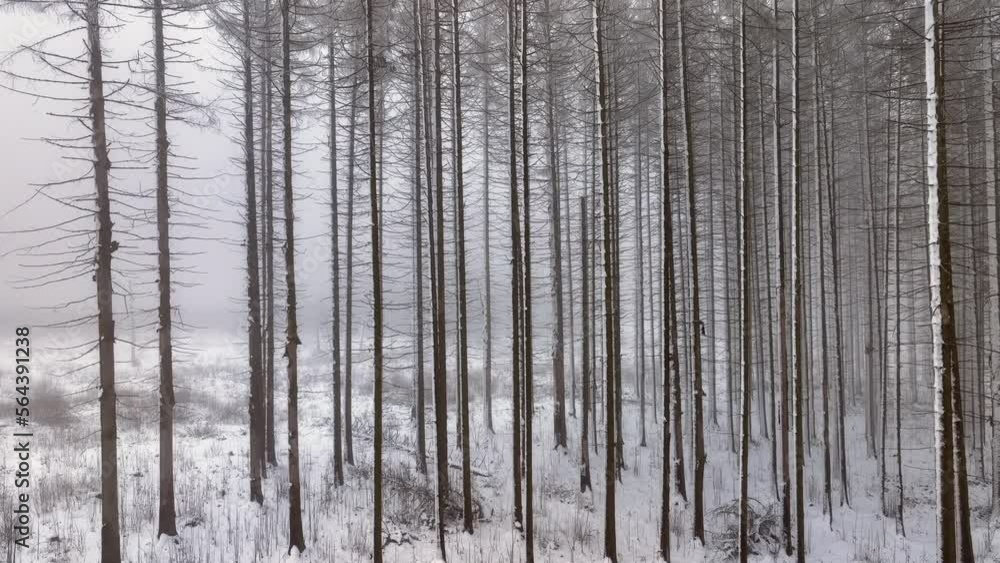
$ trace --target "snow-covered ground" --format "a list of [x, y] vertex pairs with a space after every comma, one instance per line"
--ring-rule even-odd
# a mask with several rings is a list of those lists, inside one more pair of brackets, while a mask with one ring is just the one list
[[[288, 557], [287, 471], [283, 432], [278, 434], [279, 464], [268, 474], [263, 508], [249, 501], [246, 373], [238, 354], [221, 353], [177, 369], [176, 477], [179, 538], [158, 542], [155, 536], [157, 507], [157, 440], [155, 370], [122, 364], [120, 398], [119, 470], [123, 548], [127, 562], [223, 563], [304, 561], [313, 562], [361, 562], [370, 561], [372, 498], [371, 393], [366, 363], [355, 367], [354, 465], [346, 468], [346, 487], [333, 488], [331, 379], [324, 358], [305, 354], [300, 379], [301, 446], [304, 522], [308, 550], [297, 559]], [[833, 527], [822, 513], [822, 447], [814, 441], [806, 470], [808, 562], [929, 562], [935, 549], [932, 437], [930, 408], [917, 408], [903, 420], [906, 538], [893, 520], [879, 515], [879, 461], [866, 457], [862, 417], [850, 415], [848, 433], [851, 508], [840, 506], [840, 486], [835, 477]], [[8, 521], [2, 537], [8, 562], [87, 563], [99, 560], [100, 515], [96, 402], [91, 394], [65, 396], [73, 411], [72, 421], [36, 427], [32, 473], [33, 536], [30, 549], [11, 552]], [[599, 456], [592, 453], [594, 494], [579, 494], [579, 420], [570, 417], [570, 450], [555, 450], [544, 362], [539, 362], [534, 441], [536, 552], [539, 561], [601, 562], [603, 542], [603, 428], [598, 433]], [[458, 504], [446, 538], [450, 562], [522, 562], [524, 541], [512, 525], [510, 404], [501, 397], [494, 404], [495, 435], [482, 425], [482, 403], [473, 405], [472, 457], [475, 494], [482, 511], [473, 536], [460, 532]], [[407, 374], [387, 382], [385, 526], [389, 536], [384, 559], [389, 562], [432, 562], [436, 557], [434, 478], [416, 473]], [[626, 465], [618, 490], [617, 517], [619, 555], [624, 562], [655, 561], [660, 509], [662, 427], [647, 408], [647, 447], [639, 447], [639, 407], [626, 384]], [[675, 494], [672, 512], [673, 562], [721, 561], [725, 532], [736, 523], [712, 512], [738, 496], [738, 457], [730, 451], [727, 424], [709, 424], [705, 499], [709, 535], [706, 549], [692, 543], [690, 512]], [[989, 523], [989, 484], [970, 466], [977, 561], [996, 561], [1000, 543]], [[755, 417], [750, 492], [763, 511], [775, 502], [769, 442], [759, 436]], [[0, 495], [7, 507], [13, 491], [11, 457], [2, 457]], [[279, 431], [284, 429], [284, 385], [280, 385], [276, 402]], [[497, 397], [508, 395], [507, 373], [495, 371]], [[433, 411], [428, 409], [428, 459], [433, 469]], [[461, 460], [449, 419], [450, 457], [456, 468]], [[688, 488], [692, 485], [691, 454], [685, 435]], [[895, 470], [889, 471], [890, 504], [895, 502]], [[458, 470], [452, 470], [452, 487], [461, 484]], [[766, 551], [757, 560], [772, 560]]]

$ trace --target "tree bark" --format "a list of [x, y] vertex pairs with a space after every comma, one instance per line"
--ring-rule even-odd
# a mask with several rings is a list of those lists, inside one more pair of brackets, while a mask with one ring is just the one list
[[331, 32], [328, 38], [328, 75], [329, 117], [330, 121], [329, 140], [331, 214], [332, 322], [331, 334], [333, 371], [334, 457], [334, 486], [344, 485], [343, 462], [341, 375], [340, 316], [340, 260], [338, 162], [337, 131], [336, 64], [334, 36]]
[[112, 253], [117, 245], [113, 240], [110, 200], [109, 172], [111, 167], [106, 131], [103, 68], [103, 55], [101, 45], [100, 0], [87, 0], [84, 17], [87, 27], [87, 50], [89, 61], [88, 91], [91, 134], [94, 153], [93, 168], [96, 193], [97, 239], [96, 274], [99, 341], [98, 350], [99, 354], [101, 462], [101, 563], [121, 563], [117, 449], [117, 398], [115, 388], [115, 362], [114, 358], [115, 326], [112, 307], [114, 294], [111, 266]]
[[[170, 212], [169, 203], [168, 164], [169, 144], [166, 126], [167, 116], [166, 68], [163, 26], [163, 0], [153, 0], [155, 84], [156, 156], [157, 165], [156, 176], [157, 185], [156, 196], [158, 260], [158, 343], [160, 359], [159, 416], [159, 493], [158, 536], [177, 536], [174, 494], [173, 454], [174, 450], [173, 430], [174, 408], [171, 300], [171, 264], [169, 222]], [[251, 149], [250, 157], [252, 162], [253, 154]], [[256, 261], [252, 270], [256, 271]]]
[[297, 353], [300, 342], [298, 334], [294, 252], [295, 253], [293, 194], [293, 170], [292, 135], [290, 30], [291, 0], [281, 0], [282, 95], [283, 162], [283, 180], [285, 227], [285, 267], [287, 303], [286, 334], [286, 349], [288, 385], [289, 504], [289, 554], [294, 549], [304, 553], [305, 543], [302, 522], [302, 508], [299, 457], [298, 402], [298, 360]]
[[[685, 0], [677, 0], [677, 36], [679, 63], [679, 84], [681, 88], [681, 106], [683, 126], [684, 174], [687, 197], [692, 288], [691, 292], [693, 373], [694, 451], [694, 499], [693, 536], [704, 545], [705, 539], [704, 516], [704, 475], [707, 458], [705, 447], [704, 426], [702, 346], [701, 339], [703, 335], [704, 327], [701, 317], [701, 309], [699, 279], [700, 273], [698, 251], [698, 218], [696, 200], [696, 185], [692, 120], [690, 95], [688, 85], [688, 72], [685, 15]], [[666, 112], [667, 103], [666, 88], [663, 88], [662, 111]]]
[[371, 220], [371, 242], [373, 282], [373, 336], [374, 390], [374, 476], [373, 495], [374, 499], [373, 548], [375, 563], [383, 563], [382, 521], [383, 501], [383, 385], [384, 363], [383, 340], [383, 297], [380, 192], [378, 188], [379, 168], [376, 128], [376, 87], [374, 11], [374, 0], [365, 0], [366, 20], [366, 59], [368, 99], [368, 129], [369, 193]]
[[434, 221], [436, 250], [435, 255], [437, 277], [434, 285], [435, 317], [434, 328], [436, 336], [434, 367], [435, 420], [436, 424], [436, 450], [438, 486], [438, 535], [441, 558], [446, 560], [446, 551], [444, 539], [445, 514], [449, 489], [448, 474], [447, 415], [446, 331], [444, 261], [443, 152], [442, 145], [443, 130], [442, 121], [442, 93], [441, 14], [439, 0], [433, 0], [434, 22], [434, 147], [435, 168]]
[[523, 313], [522, 307], [521, 288], [523, 281], [522, 269], [521, 236], [518, 184], [516, 110], [516, 81], [515, 58], [517, 20], [517, 0], [509, 0], [507, 13], [508, 95], [508, 129], [510, 209], [512, 272], [512, 396], [512, 434], [514, 493], [514, 528], [523, 530], [522, 465], [521, 398], [521, 321]]
[[592, 366], [590, 352], [591, 344], [590, 339], [591, 329], [590, 306], [590, 281], [589, 242], [587, 227], [588, 220], [585, 197], [581, 195], [580, 202], [582, 281], [582, 301], [581, 305], [582, 315], [582, 367], [583, 371], [582, 390], [581, 444], [580, 448], [581, 464], [580, 489], [581, 493], [592, 489], [589, 450], [589, 433], [588, 416], [592, 398], [591, 391]]
[[465, 248], [465, 226], [463, 156], [463, 127], [461, 81], [461, 56], [459, 24], [459, 0], [452, 0], [453, 74], [454, 90], [453, 94], [455, 167], [453, 171], [456, 188], [456, 196], [455, 203], [458, 288], [459, 349], [459, 368], [462, 465], [463, 513], [463, 530], [469, 534], [473, 533], [471, 462], [469, 408], [470, 404], [468, 384], [468, 341], [467, 294]]
[[803, 389], [805, 372], [803, 343], [804, 285], [803, 231], [801, 201], [800, 136], [799, 59], [800, 55], [799, 36], [799, 0], [793, 0], [792, 7], [792, 169], [791, 186], [792, 212], [792, 299], [794, 309], [792, 327], [794, 369], [792, 381], [794, 410], [795, 464], [796, 540], [795, 556], [798, 563], [806, 563], [805, 544], [805, 499], [803, 467], [805, 463], [803, 442], [807, 431], [804, 427], [803, 409], [805, 398]]
[[739, 63], [738, 112], [739, 144], [738, 191], [740, 207], [739, 216], [739, 226], [741, 245], [739, 258], [741, 322], [741, 389], [741, 406], [740, 493], [739, 562], [746, 563], [749, 558], [749, 527], [750, 523], [749, 504], [749, 463], [751, 420], [752, 329], [750, 272], [749, 263], [751, 230], [750, 221], [751, 208], [748, 179], [747, 122], [746, 51], [746, 0], [741, 0], [739, 6]]
[[[611, 226], [612, 216], [610, 162], [610, 133], [603, 33], [602, 28], [603, 9], [602, 0], [592, 0], [592, 29], [595, 47], [596, 79], [599, 111], [603, 231], [605, 334], [606, 374], [605, 378], [606, 424], [605, 502], [604, 557], [613, 563], [617, 563], [615, 511], [616, 443], [614, 345], [613, 337], [614, 329], [613, 276]], [[669, 530], [661, 521], [661, 551], [669, 554]], [[669, 449], [669, 438], [665, 437], [665, 456]], [[669, 488], [669, 479], [663, 482], [663, 488]], [[669, 437], [669, 431], [665, 430], [664, 435]], [[664, 540], [668, 549], [663, 550]]]
[[253, 85], [251, 39], [251, 7], [248, 1], [243, 1], [243, 36], [244, 43], [242, 56], [243, 86], [243, 139], [246, 198], [246, 241], [248, 316], [248, 335], [250, 376], [248, 412], [249, 416], [250, 492], [251, 500], [260, 504], [264, 503], [261, 482], [264, 453], [264, 423], [260, 328], [260, 293], [257, 249], [256, 190], [254, 155], [253, 109]]

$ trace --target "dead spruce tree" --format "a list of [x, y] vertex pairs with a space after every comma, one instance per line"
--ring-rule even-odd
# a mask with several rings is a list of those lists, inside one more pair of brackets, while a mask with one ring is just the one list
[[333, 402], [334, 460], [334, 486], [344, 485], [343, 456], [342, 387], [341, 341], [340, 332], [341, 325], [340, 260], [340, 222], [338, 153], [337, 88], [336, 44], [334, 31], [336, 19], [336, 4], [331, 0], [329, 8], [329, 30], [327, 34], [327, 84], [329, 131], [328, 145], [330, 168], [331, 266], [332, 313], [331, 338]]
[[739, 561], [745, 563], [749, 560], [749, 491], [751, 411], [752, 338], [750, 270], [749, 265], [752, 229], [750, 223], [751, 199], [748, 176], [747, 116], [748, 104], [747, 98], [746, 9], [746, 0], [741, 0], [739, 4], [738, 21], [739, 34], [738, 41], [739, 78], [738, 93], [738, 126], [739, 130], [738, 147], [739, 153], [737, 175], [739, 207], [739, 228], [741, 244], [739, 255], [741, 323], [741, 419]]
[[176, 536], [176, 512], [174, 494], [174, 405], [171, 290], [171, 279], [169, 177], [169, 144], [167, 126], [166, 50], [164, 36], [164, 13], [162, 0], [153, 0], [152, 9], [153, 22], [154, 80], [155, 145], [156, 159], [156, 212], [158, 261], [157, 276], [158, 305], [157, 309], [158, 325], [159, 377], [159, 489], [158, 536]]
[[373, 488], [374, 504], [373, 546], [375, 563], [383, 563], [382, 519], [383, 503], [383, 387], [384, 365], [383, 334], [383, 296], [380, 194], [378, 188], [379, 168], [377, 140], [376, 91], [377, 79], [376, 74], [375, 13], [374, 0], [365, 0], [365, 36], [368, 101], [368, 138], [369, 190], [371, 221], [371, 250], [373, 281], [373, 296], [374, 414], [374, 484]]
[[469, 405], [468, 321], [465, 242], [464, 159], [461, 52], [460, 15], [459, 0], [452, 0], [452, 6], [453, 110], [454, 114], [453, 133], [455, 201], [455, 217], [457, 276], [458, 294], [459, 396], [461, 426], [460, 439], [462, 455], [463, 531], [473, 534], [473, 517]]
[[246, 195], [247, 292], [249, 308], [247, 329], [251, 378], [249, 400], [250, 430], [251, 499], [259, 504], [264, 503], [261, 481], [264, 464], [264, 424], [263, 377], [261, 358], [260, 305], [260, 288], [258, 262], [258, 244], [254, 140], [253, 92], [252, 9], [249, 0], [242, 0], [242, 50], [241, 57], [243, 81], [243, 142]]
[[[614, 336], [615, 330], [614, 317], [617, 311], [614, 305], [613, 291], [614, 275], [612, 260], [611, 222], [612, 198], [610, 151], [610, 133], [608, 101], [608, 88], [605, 63], [603, 21], [604, 15], [604, 0], [592, 0], [592, 23], [597, 91], [596, 96], [599, 109], [602, 209], [603, 225], [605, 349], [605, 377], [606, 427], [605, 446], [606, 452], [605, 473], [604, 556], [614, 563], [618, 562], [615, 517], [615, 482], [618, 463], [616, 457], [617, 443], [615, 407], [615, 381], [616, 377]], [[661, 551], [665, 540], [669, 550], [669, 530], [664, 530], [661, 522]], [[665, 452], [669, 451], [669, 438], [664, 437]]]
[[433, 121], [434, 161], [433, 226], [435, 230], [433, 244], [436, 275], [432, 276], [435, 344], [434, 351], [434, 394], [436, 437], [438, 528], [439, 551], [442, 559], [446, 559], [445, 536], [445, 517], [449, 487], [448, 468], [447, 410], [446, 333], [446, 308], [444, 244], [444, 185], [442, 95], [442, 55], [441, 20], [442, 12], [439, 0], [433, 0]]
[[287, 311], [285, 356], [287, 360], [288, 396], [287, 401], [289, 464], [289, 554], [294, 550], [305, 552], [305, 542], [302, 521], [302, 504], [299, 451], [298, 392], [298, 348], [300, 341], [298, 334], [296, 284], [295, 271], [295, 225], [293, 177], [291, 38], [291, 19], [293, 12], [292, 0], [280, 0], [281, 28], [281, 57], [282, 61], [281, 82], [283, 163], [283, 193], [285, 236], [285, 266]]
[[[657, 6], [658, 18], [660, 90], [659, 94], [660, 156], [660, 190], [661, 208], [660, 229], [664, 234], [661, 246], [662, 304], [669, 309], [669, 293], [672, 282], [668, 278], [671, 269], [667, 262], [673, 259], [672, 251], [667, 246], [671, 240], [668, 234], [672, 227], [669, 160], [670, 142], [668, 116], [669, 84], [668, 75], [669, 65], [667, 41], [668, 19], [667, 0], [660, 0]], [[669, 562], [671, 553], [670, 529], [670, 510], [671, 498], [670, 489], [671, 413], [680, 406], [671, 404], [671, 366], [677, 362], [673, 345], [676, 341], [670, 325], [672, 317], [665, 309], [661, 315], [660, 329], [665, 352], [670, 347], [662, 364], [663, 399], [662, 456], [659, 543], [659, 554], [662, 559]], [[683, 435], [677, 435], [676, 439], [681, 440]]]
[[102, 6], [100, 0], [86, 0], [83, 16], [87, 31], [86, 49], [89, 56], [88, 98], [91, 121], [90, 127], [93, 150], [93, 174], [96, 191], [97, 241], [96, 276], [98, 308], [101, 458], [101, 563], [121, 563], [121, 536], [119, 514], [117, 443], [117, 397], [115, 389], [115, 324], [113, 313], [112, 254], [119, 244], [113, 241], [109, 173], [111, 166], [108, 149], [103, 69], [104, 65], [101, 43], [101, 16]]

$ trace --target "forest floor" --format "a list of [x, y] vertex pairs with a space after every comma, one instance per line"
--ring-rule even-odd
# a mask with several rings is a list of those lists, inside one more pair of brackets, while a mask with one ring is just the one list
[[[284, 384], [276, 390], [278, 462], [266, 480], [263, 507], [249, 501], [246, 375], [235, 352], [220, 354], [177, 370], [176, 481], [179, 538], [156, 540], [158, 466], [155, 369], [134, 367], [119, 390], [119, 473], [123, 552], [128, 563], [367, 562], [372, 550], [372, 408], [370, 384], [354, 385], [354, 465], [345, 467], [346, 487], [333, 488], [331, 381], [324, 359], [304, 354], [300, 379], [301, 459], [306, 552], [289, 558]], [[822, 442], [812, 442], [806, 468], [808, 562], [916, 562], [932, 560], [935, 546], [933, 427], [929, 405], [903, 420], [906, 537], [894, 519], [880, 515], [879, 460], [867, 457], [861, 413], [850, 414], [847, 430], [851, 507], [843, 506], [834, 463], [833, 519], [823, 514]], [[100, 560], [99, 452], [96, 393], [75, 394], [49, 384], [49, 418], [45, 420], [46, 403], [38, 398], [32, 469], [32, 536], [30, 549], [11, 549], [11, 511], [5, 510], [1, 540], [8, 563], [88, 563]], [[571, 417], [569, 451], [554, 449], [551, 401], [539, 396], [534, 417], [535, 521], [537, 561], [601, 562], [603, 548], [604, 460], [602, 420], [598, 421], [598, 454], [591, 450], [593, 493], [579, 494], [579, 419]], [[415, 433], [404, 379], [387, 382], [385, 493], [386, 562], [428, 563], [436, 559], [433, 411], [428, 408], [428, 478], [415, 471]], [[471, 441], [475, 496], [481, 509], [473, 536], [460, 531], [460, 497], [455, 496], [446, 538], [449, 561], [494, 563], [523, 561], [523, 536], [511, 527], [513, 491], [509, 401], [494, 401], [494, 434], [482, 425], [483, 404], [474, 403]], [[649, 399], [646, 424], [647, 447], [640, 447], [640, 409], [626, 386], [625, 468], [618, 486], [616, 519], [621, 562], [656, 562], [661, 493], [662, 435]], [[692, 542], [690, 509], [674, 493], [671, 524], [674, 562], [723, 561], [734, 537], [736, 521], [716, 511], [736, 500], [739, 488], [738, 456], [730, 450], [726, 403], [719, 401], [718, 427], [707, 418], [706, 517], [708, 548]], [[762, 519], [757, 561], [774, 561], [768, 529], [780, 530], [780, 505], [776, 504], [770, 441], [761, 437], [755, 414], [749, 490]], [[989, 485], [974, 462], [969, 468], [977, 561], [1000, 561], [1000, 540], [989, 522]], [[461, 453], [455, 446], [454, 408], [449, 420], [450, 485], [459, 490]], [[9, 507], [13, 492], [13, 457], [6, 454], [0, 467], [0, 500]], [[886, 504], [898, 504], [893, 433], [891, 419]], [[688, 431], [685, 425], [686, 474], [689, 497], [693, 479]], [[508, 396], [506, 374], [497, 371], [494, 396]], [[369, 379], [362, 366], [354, 368], [356, 381]], [[537, 384], [539, 395], [549, 386]]]

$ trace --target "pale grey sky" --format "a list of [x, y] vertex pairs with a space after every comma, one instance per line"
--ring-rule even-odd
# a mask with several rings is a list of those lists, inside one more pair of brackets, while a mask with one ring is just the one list
[[[189, 80], [202, 98], [216, 100], [210, 111], [220, 122], [211, 128], [196, 128], [175, 122], [169, 125], [173, 151], [195, 158], [192, 171], [174, 172], [200, 178], [172, 182], [180, 191], [203, 196], [195, 204], [208, 208], [199, 230], [177, 225], [172, 234], [177, 237], [196, 236], [201, 240], [175, 241], [174, 250], [199, 255], [177, 256], [178, 265], [196, 270], [177, 274], [178, 282], [199, 284], [194, 287], [176, 286], [174, 300], [184, 320], [216, 330], [235, 330], [245, 308], [245, 257], [241, 246], [245, 231], [239, 224], [245, 198], [241, 168], [229, 160], [241, 151], [231, 136], [237, 131], [227, 112], [234, 99], [220, 86], [220, 73], [209, 68], [176, 65], [169, 70], [178, 76], [174, 81]], [[42, 272], [37, 268], [25, 268], [26, 263], [40, 263], [19, 257], [13, 250], [57, 236], [54, 230], [23, 233], [82, 215], [49, 197], [39, 197], [13, 211], [36, 191], [32, 184], [57, 181], [81, 174], [87, 163], [67, 161], [66, 156], [91, 156], [88, 152], [59, 149], [37, 139], [54, 136], [85, 135], [85, 130], [71, 119], [50, 113], [71, 113], [84, 105], [48, 100], [1, 88], [0, 95], [0, 150], [5, 172], [0, 188], [0, 275], [4, 290], [0, 317], [11, 322], [43, 322], [52, 316], [32, 308], [87, 296], [95, 290], [89, 275], [71, 282], [25, 290], [14, 289], [17, 280]], [[50, 15], [7, 10], [0, 12], [0, 50], [6, 58], [18, 45], [34, 42], [79, 24]], [[326, 228], [328, 214], [325, 196], [309, 195], [310, 170], [326, 170], [311, 154], [301, 158], [299, 201], [296, 208], [298, 234], [312, 236]], [[144, 43], [150, 36], [149, 20], [133, 12], [121, 26], [107, 30], [103, 38], [106, 61], [131, 59], [148, 50]], [[119, 131], [112, 139], [113, 167], [145, 150], [152, 138], [137, 138], [150, 130], [146, 124], [109, 116], [109, 123]], [[300, 272], [300, 304], [308, 318], [326, 298], [328, 267], [318, 263]], [[135, 193], [154, 189], [153, 171], [113, 169], [113, 189]], [[56, 78], [38, 59], [22, 53], [7, 59], [3, 70], [22, 76]], [[205, 67], [217, 67], [225, 56], [211, 30], [193, 31], [202, 41], [193, 48]], [[6, 75], [0, 79], [5, 86], [52, 95], [79, 97], [83, 92], [75, 87], [16, 80]], [[46, 49], [68, 54], [82, 53], [82, 30], [51, 42]], [[70, 186], [49, 188], [46, 192], [62, 202], [71, 194], [90, 196], [95, 188], [89, 179]], [[325, 261], [329, 251], [325, 238], [313, 242], [302, 260]], [[135, 67], [106, 68], [106, 77], [140, 79]], [[156, 280], [153, 272], [120, 283], [151, 284]], [[71, 224], [75, 229], [93, 226], [90, 218]], [[68, 243], [48, 246], [49, 251], [66, 251]], [[154, 202], [148, 199], [135, 204], [151, 210]], [[133, 150], [116, 140], [132, 137]], [[119, 222], [114, 227], [120, 232], [134, 228]], [[280, 248], [276, 248], [276, 260], [281, 261]], [[176, 223], [190, 221], [177, 215]], [[120, 310], [124, 302], [116, 301], [115, 308]], [[312, 133], [302, 132], [304, 142]], [[141, 306], [153, 306], [148, 298]], [[92, 199], [82, 203], [92, 208]], [[144, 250], [155, 250], [150, 242]], [[86, 73], [81, 64], [76, 72]]]

